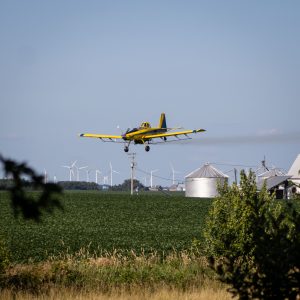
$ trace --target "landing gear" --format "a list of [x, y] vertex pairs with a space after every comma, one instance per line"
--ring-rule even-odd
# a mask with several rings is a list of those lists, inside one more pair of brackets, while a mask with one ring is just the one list
[[148, 145], [145, 146], [145, 150], [147, 153], [150, 149], [150, 146]]
[[127, 152], [129, 151], [130, 141], [126, 143], [125, 142], [124, 148], [124, 152], [128, 153]]

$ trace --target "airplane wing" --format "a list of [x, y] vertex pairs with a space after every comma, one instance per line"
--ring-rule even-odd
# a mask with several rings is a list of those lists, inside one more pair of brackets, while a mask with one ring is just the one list
[[198, 133], [206, 131], [205, 129], [197, 129], [193, 130], [190, 130], [174, 132], [165, 133], [161, 133], [149, 135], [145, 135], [145, 138], [149, 138], [151, 139], [156, 138], [173, 137], [177, 137], [179, 135], [186, 135], [184, 136], [188, 137], [188, 134], [194, 133]]
[[97, 138], [98, 138], [104, 141], [109, 141], [114, 142], [114, 140], [118, 139], [122, 139], [122, 136], [120, 135], [113, 135], [99, 134], [83, 133], [78, 136], [82, 137]]

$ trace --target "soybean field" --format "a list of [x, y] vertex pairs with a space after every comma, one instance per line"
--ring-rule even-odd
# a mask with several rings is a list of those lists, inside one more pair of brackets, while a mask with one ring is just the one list
[[179, 251], [189, 249], [194, 239], [201, 240], [201, 232], [211, 203], [211, 199], [200, 199], [186, 198], [181, 194], [169, 197], [156, 193], [147, 193], [131, 196], [126, 193], [100, 192], [65, 192], [62, 197], [63, 211], [56, 210], [52, 215], [46, 214], [42, 217], [42, 222], [24, 221], [21, 217], [15, 218], [10, 207], [9, 194], [5, 192], [0, 192], [0, 235], [3, 235], [12, 254], [12, 260], [17, 262], [26, 261], [30, 259], [37, 261], [45, 259], [50, 255], [56, 255], [60, 253], [73, 253], [83, 248], [89, 251], [98, 253], [116, 250], [120, 251], [151, 252], [166, 253], [170, 251]]

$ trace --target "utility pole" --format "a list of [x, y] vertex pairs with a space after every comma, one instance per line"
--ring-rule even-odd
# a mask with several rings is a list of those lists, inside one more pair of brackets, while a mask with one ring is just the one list
[[128, 156], [131, 157], [131, 195], [133, 195], [133, 186], [135, 174], [135, 168], [137, 164], [136, 165], [135, 159], [136, 153], [129, 153]]
[[234, 170], [235, 182], [237, 185], [237, 170], [235, 167]]

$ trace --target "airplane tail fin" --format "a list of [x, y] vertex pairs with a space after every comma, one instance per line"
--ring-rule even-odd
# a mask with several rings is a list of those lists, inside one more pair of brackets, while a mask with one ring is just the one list
[[158, 127], [167, 130], [167, 126], [166, 121], [165, 113], [161, 113], [160, 119]]

